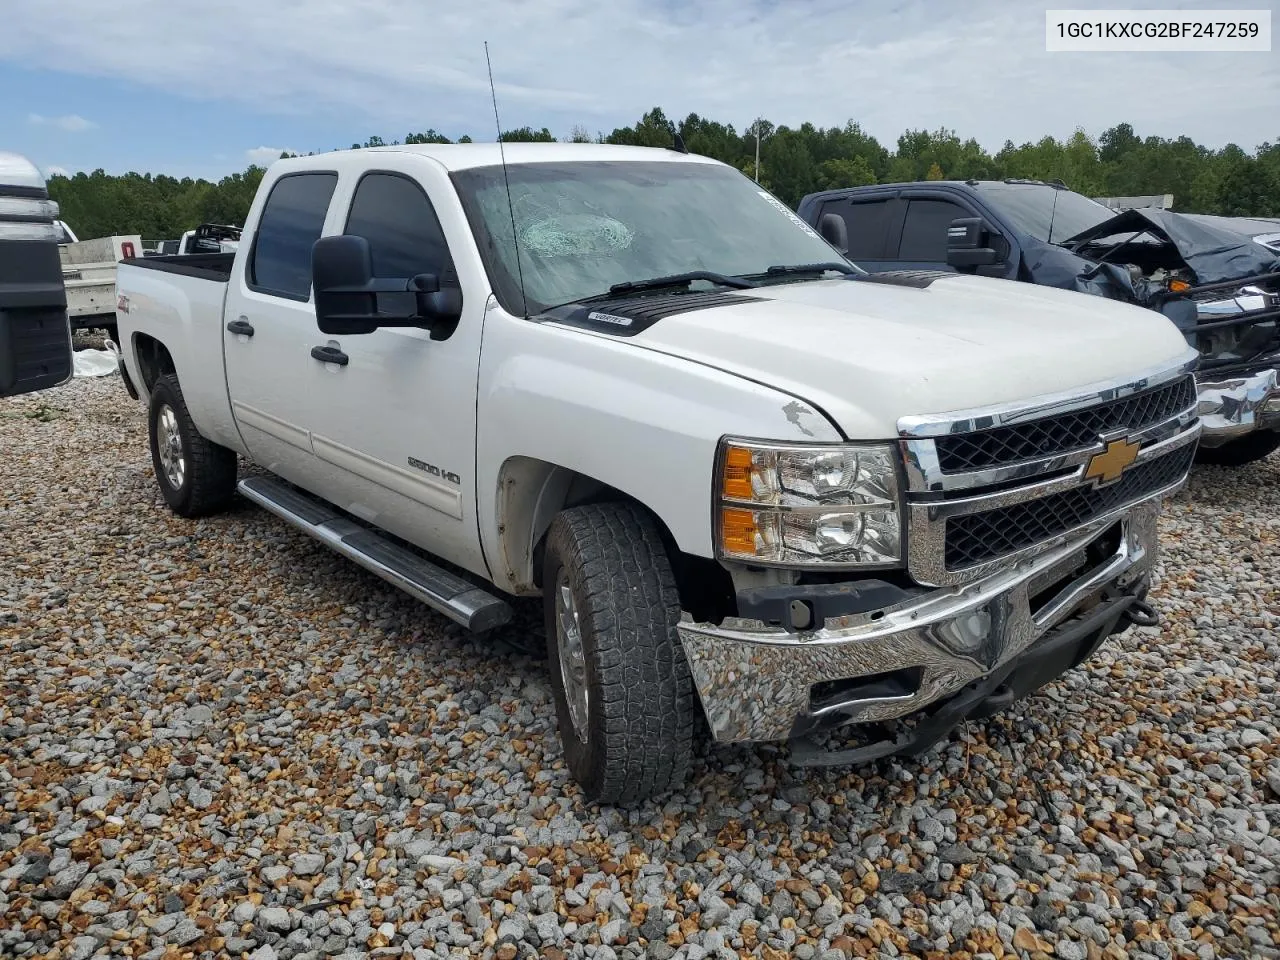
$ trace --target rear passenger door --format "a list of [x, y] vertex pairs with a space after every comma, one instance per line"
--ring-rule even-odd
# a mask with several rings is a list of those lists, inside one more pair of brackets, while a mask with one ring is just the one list
[[[307, 488], [315, 463], [307, 428], [311, 400], [305, 380], [310, 360], [307, 352], [318, 336], [311, 292], [311, 247], [322, 234], [339, 177], [333, 171], [311, 171], [283, 174], [271, 184], [252, 237], [242, 239], [244, 269], [236, 271], [229, 286], [224, 314], [224, 355], [233, 415], [251, 458], [274, 473]], [[208, 362], [215, 365], [219, 358], [210, 356]]]
[[819, 215], [836, 214], [845, 221], [849, 247], [847, 258], [869, 272], [878, 272], [889, 268], [888, 263], [890, 237], [896, 239], [901, 220], [902, 205], [891, 193], [879, 196], [864, 197], [858, 196], [828, 200], [823, 205]]

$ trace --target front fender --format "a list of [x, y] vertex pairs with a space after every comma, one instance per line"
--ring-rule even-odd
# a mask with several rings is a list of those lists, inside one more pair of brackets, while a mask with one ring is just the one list
[[533, 545], [561, 502], [571, 475], [612, 487], [649, 508], [667, 528], [681, 551], [699, 557], [713, 557], [712, 497], [715, 457], [720, 439], [726, 435], [801, 442], [840, 442], [841, 434], [821, 412], [796, 397], [709, 366], [640, 347], [643, 335], [628, 340], [492, 314], [487, 325], [480, 372], [476, 478], [482, 544], [494, 582], [515, 593], [531, 592]]

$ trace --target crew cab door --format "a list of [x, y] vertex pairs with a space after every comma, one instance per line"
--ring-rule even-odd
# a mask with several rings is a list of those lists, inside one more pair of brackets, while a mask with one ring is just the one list
[[[948, 230], [954, 219], [982, 217], [990, 222], [991, 218], [965, 196], [922, 189], [918, 191], [904, 191], [900, 199], [903, 209], [896, 235], [891, 235], [886, 260], [887, 269], [919, 269], [956, 272], [947, 262]], [[977, 273], [985, 276], [1010, 277], [1011, 261], [1001, 263], [977, 268]]]
[[[327, 234], [357, 234], [369, 241], [375, 277], [407, 278], [428, 272], [450, 282], [455, 275], [463, 293], [463, 312], [455, 328], [434, 341], [426, 327], [385, 327], [368, 334], [335, 337], [321, 333], [312, 315], [305, 355], [306, 419], [324, 496], [340, 507], [446, 559], [479, 573], [485, 570], [475, 513], [475, 459], [477, 374], [483, 322], [489, 288], [461, 206], [444, 169], [431, 158], [389, 152], [342, 180]], [[409, 316], [415, 314], [414, 294], [379, 294], [378, 313]]]
[[233, 416], [250, 456], [270, 471], [309, 489], [315, 466], [308, 429], [310, 396], [308, 344], [315, 341], [315, 315], [311, 300], [311, 247], [321, 234], [339, 178], [336, 171], [307, 171], [283, 175], [268, 187], [250, 247], [242, 252], [228, 289], [224, 314], [223, 351]]
[[846, 196], [826, 200], [819, 211], [815, 227], [823, 215], [833, 214], [842, 218], [845, 223], [848, 242], [847, 258], [868, 272], [878, 272], [893, 268], [888, 259], [891, 236], [895, 247], [901, 227], [903, 204], [891, 193]]

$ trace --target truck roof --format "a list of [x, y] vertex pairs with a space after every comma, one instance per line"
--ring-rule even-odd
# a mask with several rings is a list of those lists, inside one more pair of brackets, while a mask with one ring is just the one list
[[1060, 182], [1018, 178], [1006, 178], [1001, 180], [991, 179], [979, 179], [960, 180], [950, 179], [935, 181], [904, 181], [885, 183], [878, 183], [829, 189], [811, 193], [802, 198], [800, 206], [805, 207], [824, 200], [842, 197], [864, 192], [885, 191], [908, 188], [946, 188], [958, 190], [972, 190], [976, 188], [1011, 186], [1042, 186], [1071, 192], [1069, 187]]
[[[548, 143], [508, 142], [503, 144], [507, 164], [609, 161], [650, 161], [719, 163], [713, 159], [692, 154], [685, 154], [672, 149], [588, 143]], [[498, 165], [502, 159], [497, 142], [489, 143], [396, 145], [329, 152], [308, 157], [291, 158], [278, 163], [311, 168], [337, 157], [359, 154], [397, 152], [430, 157], [451, 171]]]

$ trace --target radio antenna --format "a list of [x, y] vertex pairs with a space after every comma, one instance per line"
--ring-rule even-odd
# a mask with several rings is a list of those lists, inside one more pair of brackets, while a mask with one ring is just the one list
[[500, 121], [487, 39], [484, 46], [497, 132], [499, 149], [512, 229], [518, 280], [521, 296], [524, 318], [528, 319], [528, 303], [523, 281], [522, 268], [513, 205], [507, 168]]

